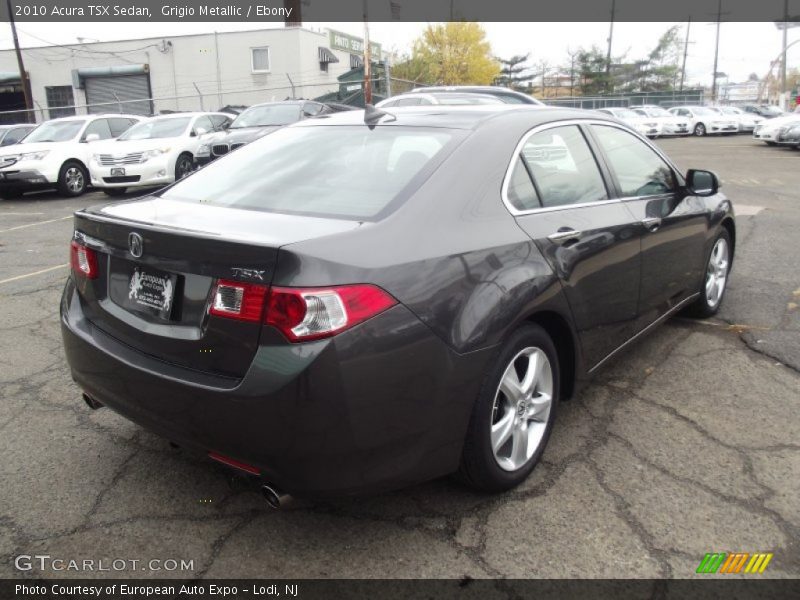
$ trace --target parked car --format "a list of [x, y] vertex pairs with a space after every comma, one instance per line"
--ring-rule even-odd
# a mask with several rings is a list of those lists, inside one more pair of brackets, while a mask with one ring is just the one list
[[724, 117], [732, 119], [737, 122], [740, 132], [752, 133], [756, 125], [765, 120], [765, 118], [755, 114], [744, 111], [738, 107], [730, 106], [720, 106], [716, 107], [708, 107]]
[[64, 196], [77, 196], [83, 194], [89, 184], [88, 167], [94, 142], [117, 137], [143, 118], [138, 115], [108, 114], [58, 118], [42, 123], [24, 138], [20, 143], [0, 151], [0, 197], [16, 197], [26, 191], [55, 188]]
[[749, 104], [741, 107], [745, 112], [769, 119], [780, 117], [786, 114], [785, 112], [775, 105], [763, 104], [757, 105], [753, 104]]
[[202, 136], [200, 145], [195, 155], [195, 165], [202, 166], [227, 153], [251, 142], [286, 125], [311, 117], [338, 112], [321, 103], [308, 100], [290, 100], [264, 103], [251, 106], [236, 117], [225, 131]]
[[728, 116], [721, 115], [707, 107], [699, 106], [680, 106], [670, 108], [669, 112], [674, 115], [682, 118], [689, 119], [690, 127], [690, 131], [696, 136], [700, 137], [711, 134], [730, 134], [738, 132], [739, 128], [738, 122]]
[[793, 124], [786, 125], [779, 130], [776, 140], [778, 144], [788, 146], [797, 150], [800, 146], [800, 120], [799, 120]]
[[785, 129], [794, 125], [800, 122], [800, 114], [791, 113], [786, 115], [766, 120], [755, 126], [753, 133], [753, 139], [762, 141], [771, 146], [776, 145], [781, 134]]
[[[559, 403], [571, 396], [577, 384], [672, 314], [687, 308], [704, 317], [716, 313], [725, 293], [736, 237], [733, 209], [712, 172], [692, 169], [683, 176], [662, 151], [615, 120], [580, 110], [493, 106], [440, 107], [434, 115], [411, 108], [343, 113], [296, 123], [260, 139], [153, 195], [76, 212], [71, 269], [61, 304], [62, 336], [71, 373], [91, 407], [107, 406], [176, 443], [255, 477], [272, 505], [280, 505], [286, 495], [346, 494], [395, 488], [455, 472], [478, 490], [501, 491], [521, 483], [539, 461], [551, 431]], [[565, 154], [527, 152], [527, 147], [563, 147]]]
[[665, 109], [659, 106], [651, 105], [646, 105], [639, 107], [630, 107], [636, 114], [649, 120], [655, 120], [660, 126], [659, 136], [679, 136], [690, 135], [689, 124], [688, 119], [672, 115]]
[[102, 189], [107, 195], [121, 195], [129, 188], [166, 185], [189, 174], [194, 168], [194, 157], [200, 144], [200, 136], [207, 133], [223, 131], [233, 122], [231, 115], [221, 113], [187, 112], [150, 118], [138, 123], [114, 140], [93, 144], [92, 157], [89, 166], [92, 185]]
[[15, 124], [13, 125], [0, 125], [0, 147], [13, 145], [18, 143], [37, 126], [33, 124]]
[[614, 117], [626, 123], [640, 133], [650, 138], [658, 137], [662, 132], [662, 124], [659, 120], [647, 116], [643, 117], [630, 109], [622, 107], [606, 107], [597, 109], [597, 111]]
[[495, 96], [485, 94], [471, 93], [434, 93], [410, 93], [397, 95], [379, 102], [375, 106], [381, 108], [386, 108], [402, 106], [443, 105], [468, 105], [491, 104], [504, 104], [501, 100]]
[[503, 103], [510, 104], [526, 104], [543, 105], [545, 104], [529, 95], [507, 88], [499, 86], [431, 86], [422, 88], [415, 88], [408, 93], [422, 93], [426, 94], [433, 93], [476, 93], [494, 96], [500, 99]]

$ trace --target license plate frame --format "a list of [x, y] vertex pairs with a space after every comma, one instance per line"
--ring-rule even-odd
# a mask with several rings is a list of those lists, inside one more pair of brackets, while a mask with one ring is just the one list
[[146, 266], [137, 265], [133, 269], [129, 278], [128, 291], [123, 303], [125, 308], [132, 312], [154, 316], [164, 320], [171, 320], [174, 309], [174, 302], [178, 279], [177, 275]]

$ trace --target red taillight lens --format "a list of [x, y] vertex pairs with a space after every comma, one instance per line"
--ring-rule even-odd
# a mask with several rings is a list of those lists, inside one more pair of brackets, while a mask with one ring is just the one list
[[95, 279], [98, 275], [97, 256], [95, 251], [73, 240], [71, 243], [71, 264], [73, 271], [77, 274], [90, 279]]
[[267, 304], [266, 323], [275, 326], [291, 341], [296, 342], [313, 340], [332, 336], [372, 317], [395, 305], [398, 301], [381, 289], [371, 285], [350, 285], [327, 288], [271, 288]]
[[211, 305], [209, 310], [210, 314], [239, 320], [255, 322], [261, 321], [265, 298], [268, 290], [267, 286], [223, 280], [218, 280], [213, 292]]

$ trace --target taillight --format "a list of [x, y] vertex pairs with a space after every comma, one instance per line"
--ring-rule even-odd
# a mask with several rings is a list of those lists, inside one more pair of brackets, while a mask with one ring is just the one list
[[327, 288], [271, 288], [267, 304], [266, 323], [275, 326], [291, 341], [296, 342], [318, 339], [332, 336], [372, 317], [395, 305], [397, 301], [383, 290], [371, 285], [349, 285]]
[[73, 271], [77, 274], [90, 279], [95, 279], [98, 275], [97, 256], [94, 250], [83, 245], [72, 239], [70, 252], [71, 258], [71, 264]]
[[268, 288], [262, 285], [237, 282], [219, 279], [213, 293], [211, 305], [209, 310], [210, 314], [239, 320], [255, 322], [261, 321], [264, 303]]

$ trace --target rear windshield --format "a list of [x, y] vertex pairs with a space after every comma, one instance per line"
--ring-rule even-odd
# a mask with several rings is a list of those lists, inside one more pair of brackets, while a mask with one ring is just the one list
[[396, 199], [400, 201], [406, 188], [412, 189], [415, 177], [433, 169], [465, 132], [434, 128], [377, 127], [373, 129], [361, 126], [321, 126], [284, 128], [217, 160], [163, 192], [162, 197], [174, 200], [261, 211], [373, 221]]

